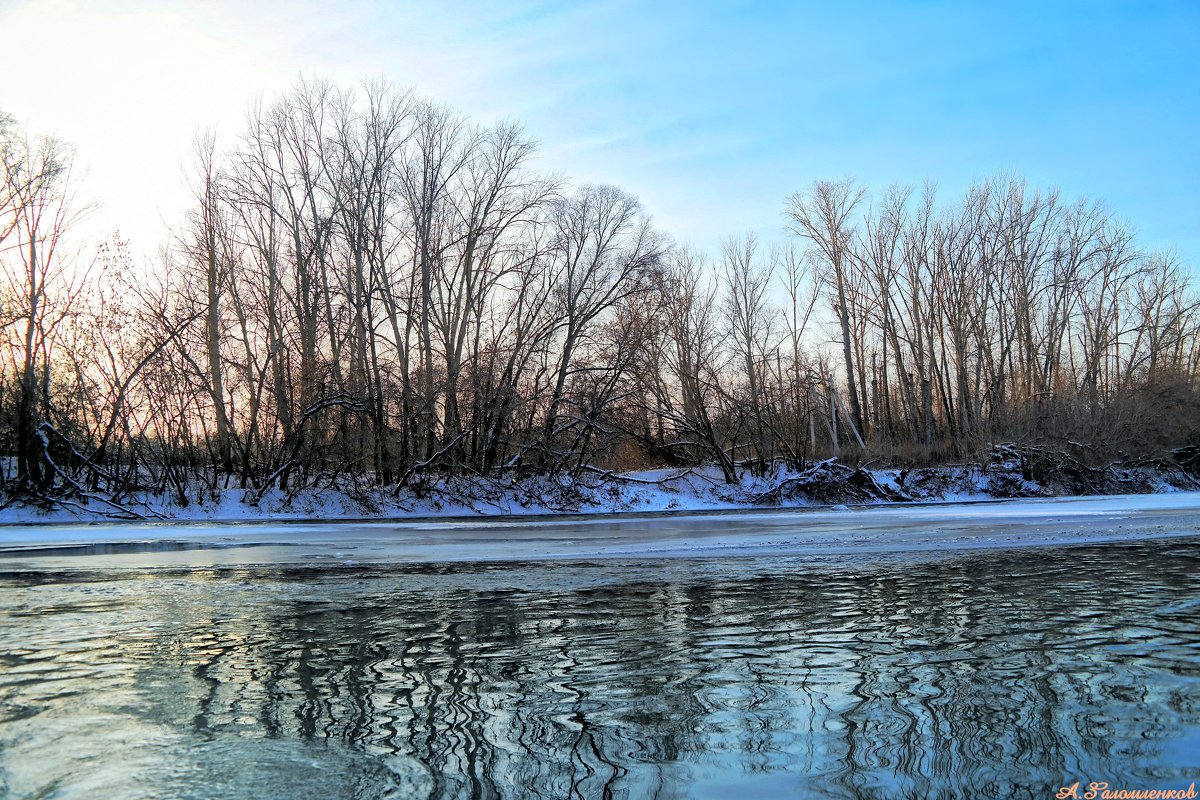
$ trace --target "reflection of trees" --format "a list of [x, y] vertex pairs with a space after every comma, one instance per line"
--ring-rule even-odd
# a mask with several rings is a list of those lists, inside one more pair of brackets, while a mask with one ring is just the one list
[[[1184, 776], [1146, 766], [1161, 763], [1163, 742], [1200, 722], [1200, 693], [1162, 679], [1165, 670], [1194, 676], [1195, 623], [1153, 613], [1166, 602], [1144, 587], [1167, 584], [1195, 595], [1195, 558], [1179, 555], [1148, 558], [1136, 545], [1117, 563], [1112, 548], [1039, 552], [1037, 569], [1029, 568], [1029, 553], [966, 558], [929, 565], [722, 580], [705, 578], [574, 590], [407, 589], [407, 574], [377, 573], [365, 582], [345, 574], [261, 587], [272, 596], [260, 614], [209, 626], [198, 618], [195, 635], [178, 642], [179, 653], [192, 667], [197, 732], [253, 727], [270, 737], [333, 738], [367, 752], [415, 757], [430, 769], [436, 795], [472, 797], [684, 797], [692, 781], [732, 781], [761, 774], [774, 789], [841, 797], [956, 796], [1041, 797], [1070, 777], [1134, 781]], [[287, 599], [300, 584], [331, 599], [328, 603]]]

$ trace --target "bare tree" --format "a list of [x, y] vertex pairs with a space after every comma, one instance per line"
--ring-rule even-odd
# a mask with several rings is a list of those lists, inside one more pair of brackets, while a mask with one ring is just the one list
[[834, 308], [840, 327], [847, 384], [853, 422], [860, 432], [864, 431], [862, 408], [856, 376], [856, 357], [852, 332], [852, 310], [848, 296], [851, 279], [851, 242], [854, 229], [853, 216], [866, 191], [848, 179], [838, 182], [816, 181], [807, 194], [794, 194], [788, 201], [787, 214], [792, 232], [812, 243], [824, 261]]
[[74, 268], [74, 257], [65, 238], [70, 228], [87, 209], [74, 200], [73, 154], [64, 144], [48, 136], [32, 136], [4, 119], [0, 123], [0, 155], [3, 159], [3, 186], [0, 190], [0, 209], [8, 219], [0, 218], [0, 303], [5, 309], [6, 349], [17, 383], [15, 439], [18, 482], [44, 490], [52, 476], [43, 469], [43, 447], [39, 439], [39, 425], [44, 419], [52, 379], [49, 359], [55, 330], [71, 311], [85, 276]]
[[727, 239], [722, 248], [722, 276], [725, 295], [724, 314], [731, 335], [729, 339], [740, 363], [747, 391], [747, 405], [753, 458], [761, 472], [774, 457], [774, 438], [767, 412], [764, 384], [769, 373], [768, 354], [774, 347], [774, 311], [768, 306], [767, 293], [773, 279], [773, 262], [763, 263], [756, 259], [757, 239], [751, 234]]
[[704, 279], [704, 261], [693, 250], [681, 249], [673, 255], [669, 268], [661, 277], [661, 337], [654, 365], [660, 368], [648, 377], [656, 395], [655, 413], [670, 425], [672, 438], [663, 445], [669, 449], [689, 451], [693, 460], [712, 459], [719, 467], [727, 484], [736, 482], [737, 474], [731, 448], [727, 446], [727, 434], [721, 427], [726, 395], [721, 385], [725, 357], [724, 352], [727, 329], [723, 330], [717, 287]]
[[612, 186], [586, 186], [553, 206], [551, 220], [554, 232], [552, 247], [559, 305], [558, 346], [544, 424], [544, 441], [550, 455], [554, 455], [554, 443], [560, 434], [559, 423], [569, 378], [596, 366], [578, 362], [576, 357], [589, 343], [598, 319], [630, 295], [646, 290], [663, 253], [664, 243], [643, 214], [637, 200]]

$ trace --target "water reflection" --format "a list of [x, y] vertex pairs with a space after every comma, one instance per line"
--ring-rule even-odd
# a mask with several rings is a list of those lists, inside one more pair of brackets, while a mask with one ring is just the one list
[[176, 797], [209, 780], [210, 796], [264, 796], [264, 786], [284, 786], [278, 796], [392, 797], [705, 797], [745, 796], [1042, 798], [1075, 779], [1139, 786], [1185, 785], [1200, 775], [1200, 539], [998, 553], [911, 562], [738, 564], [473, 566], [330, 570], [267, 568], [92, 575], [88, 583], [9, 574], [0, 594], [0, 796], [95, 796], [96, 786], [125, 787], [124, 796]]

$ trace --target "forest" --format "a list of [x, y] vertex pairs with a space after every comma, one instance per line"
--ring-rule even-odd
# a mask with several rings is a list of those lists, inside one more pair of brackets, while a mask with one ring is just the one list
[[919, 466], [984, 459], [997, 444], [1062, 453], [1086, 463], [1161, 458], [1200, 441], [1200, 304], [1189, 264], [1140, 246], [1133, 228], [1100, 202], [1065, 197], [1012, 175], [981, 180], [960, 196], [946, 197], [932, 185], [870, 190], [853, 181], [798, 178], [795, 195], [780, 199], [779, 244], [764, 245], [751, 234], [729, 235], [717, 253], [704, 253], [660, 230], [636, 198], [614, 185], [579, 185], [535, 167], [536, 143], [516, 124], [478, 126], [444, 106], [380, 82], [353, 88], [304, 79], [250, 107], [240, 130], [197, 135], [188, 172], [192, 205], [153, 264], [136, 263], [122, 240], [80, 241], [79, 169], [69, 145], [0, 115], [0, 473], [6, 498], [110, 497], [153, 491], [187, 499], [228, 488], [419, 487], [436, 476], [522, 476], [714, 465], [726, 479], [836, 456], [845, 462]]

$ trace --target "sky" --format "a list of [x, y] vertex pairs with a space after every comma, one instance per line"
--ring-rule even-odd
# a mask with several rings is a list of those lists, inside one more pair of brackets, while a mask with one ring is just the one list
[[327, 77], [347, 86], [378, 77], [448, 104], [478, 122], [518, 121], [540, 142], [538, 166], [580, 182], [613, 183], [634, 194], [672, 238], [714, 251], [729, 234], [754, 232], [768, 242], [781, 239], [785, 199], [818, 179], [850, 177], [875, 190], [933, 179], [947, 200], [960, 196], [972, 181], [1001, 173], [1025, 176], [1036, 187], [1056, 186], [1066, 196], [1099, 199], [1140, 231], [1144, 247], [1168, 250], [1200, 270], [1200, 2], [964, 2], [632, 2], [621, 0], [590, 2], [328, 2], [257, 0], [175, 2], [0, 0], [0, 110], [71, 143], [88, 174], [84, 194], [102, 203], [89, 223], [99, 231], [120, 231], [143, 256], [155, 252], [186, 208], [185, 176], [194, 134], [205, 127], [233, 137], [253, 99], [288, 88], [300, 75]]

